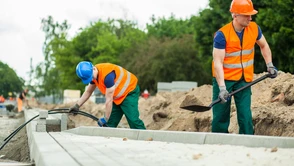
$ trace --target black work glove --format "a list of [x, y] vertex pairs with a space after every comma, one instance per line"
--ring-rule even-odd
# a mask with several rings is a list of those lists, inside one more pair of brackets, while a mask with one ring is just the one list
[[229, 94], [227, 90], [226, 91], [226, 86], [219, 86], [220, 91], [219, 94], [219, 98], [221, 99], [221, 103], [226, 103], [229, 97]]
[[267, 64], [267, 70], [270, 75], [270, 78], [276, 78], [278, 73], [278, 72], [276, 68], [273, 64], [272, 62], [271, 62]]
[[75, 105], [69, 108], [69, 113], [73, 113], [74, 116], [76, 116], [78, 111], [79, 111], [79, 107], [81, 107], [77, 104], [75, 104]]

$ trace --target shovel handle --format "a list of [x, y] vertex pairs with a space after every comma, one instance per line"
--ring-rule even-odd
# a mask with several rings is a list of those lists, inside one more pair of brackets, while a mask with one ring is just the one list
[[216, 104], [222, 101], [221, 100], [220, 98], [219, 98], [215, 100], [208, 106], [211, 108]]
[[229, 96], [231, 96], [249, 87], [267, 78], [271, 76], [271, 74], [267, 73], [268, 74], [261, 76], [263, 77], [258, 78], [255, 80], [249, 83], [241, 88], [237, 89], [237, 90], [230, 93], [229, 92]]
[[[255, 80], [240, 88], [235, 91], [234, 91], [230, 93], [229, 92], [229, 97], [230, 97], [239, 92], [259, 82], [271, 76], [271, 74], [267, 73], [268, 74], [264, 75], [261, 77]], [[211, 108], [216, 104], [222, 101], [221, 100], [220, 98], [219, 98], [215, 100], [208, 106]]]

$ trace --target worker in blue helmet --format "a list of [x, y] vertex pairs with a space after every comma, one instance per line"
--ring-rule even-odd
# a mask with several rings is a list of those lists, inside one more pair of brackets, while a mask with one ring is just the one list
[[81, 78], [81, 79], [84, 84], [88, 84], [92, 81], [93, 75], [93, 67], [94, 67], [91, 62], [84, 61], [84, 62], [79, 63], [79, 65], [77, 65], [76, 69], [76, 73], [79, 78]]
[[74, 113], [87, 101], [97, 86], [103, 95], [104, 94], [106, 99], [105, 104], [105, 116], [99, 119], [98, 124], [100, 126], [117, 127], [123, 115], [125, 116], [131, 129], [146, 129], [144, 123], [139, 117], [138, 102], [140, 94], [140, 89], [137, 84], [138, 80], [136, 76], [130, 72], [120, 66], [114, 64], [108, 63], [101, 63], [94, 66], [91, 62], [83, 61], [78, 64], [76, 68], [76, 72], [77, 76], [81, 79], [84, 84], [89, 84], [86, 90], [78, 101], [74, 106], [70, 108], [70, 112]]

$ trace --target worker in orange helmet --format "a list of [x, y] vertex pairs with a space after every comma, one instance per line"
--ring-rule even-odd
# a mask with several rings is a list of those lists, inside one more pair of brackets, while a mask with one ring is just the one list
[[[259, 46], [267, 67], [267, 70], [270, 74], [271, 78], [275, 78], [277, 75], [277, 71], [273, 64], [271, 51], [265, 37], [264, 37], [260, 28], [256, 23], [252, 21], [252, 15], [258, 14], [258, 11], [254, 9], [253, 4], [251, 0], [233, 0], [231, 3], [230, 10], [233, 20], [219, 29], [215, 34], [214, 38], [213, 51], [212, 73], [213, 75], [213, 101], [219, 98], [221, 99], [221, 103], [215, 105], [213, 109], [212, 132], [229, 133], [228, 129], [230, 122], [230, 108], [231, 102], [229, 93], [240, 88], [253, 81], [254, 71], [254, 47], [256, 42]], [[236, 106], [239, 129], [239, 134], [254, 134], [254, 128], [252, 120], [251, 105], [251, 89], [250, 87], [240, 92], [235, 94], [234, 98]]]

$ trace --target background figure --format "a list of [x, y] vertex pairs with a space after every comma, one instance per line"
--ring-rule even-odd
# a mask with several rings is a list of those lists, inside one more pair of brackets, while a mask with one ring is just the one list
[[[233, 20], [233, 21], [227, 24], [217, 31], [214, 38], [212, 70], [213, 74], [213, 101], [220, 97], [221, 103], [215, 105], [213, 109], [212, 132], [228, 133], [229, 124], [230, 124], [231, 101], [229, 97], [229, 93], [242, 87], [253, 81], [254, 71], [254, 47], [256, 42], [259, 45], [261, 52], [266, 64], [268, 72], [271, 74], [271, 78], [275, 78], [277, 75], [277, 71], [273, 65], [272, 60], [272, 56], [270, 48], [260, 28], [256, 23], [251, 21], [253, 15], [257, 14], [257, 12], [254, 8], [251, 0], [233, 0], [231, 4], [230, 10]], [[250, 87], [234, 95], [234, 100], [236, 105], [239, 130], [239, 134], [254, 134], [254, 128], [252, 120], [251, 105], [251, 89]]]
[[147, 89], [145, 89], [143, 93], [140, 95], [144, 98], [147, 99], [150, 95]]
[[5, 99], [3, 95], [1, 95], [0, 98], [0, 103], [4, 103], [5, 101]]
[[21, 112], [22, 111], [23, 101], [27, 100], [26, 99], [26, 96], [28, 92], [28, 89], [25, 89], [25, 90], [21, 92], [17, 100], [18, 106], [18, 112]]

